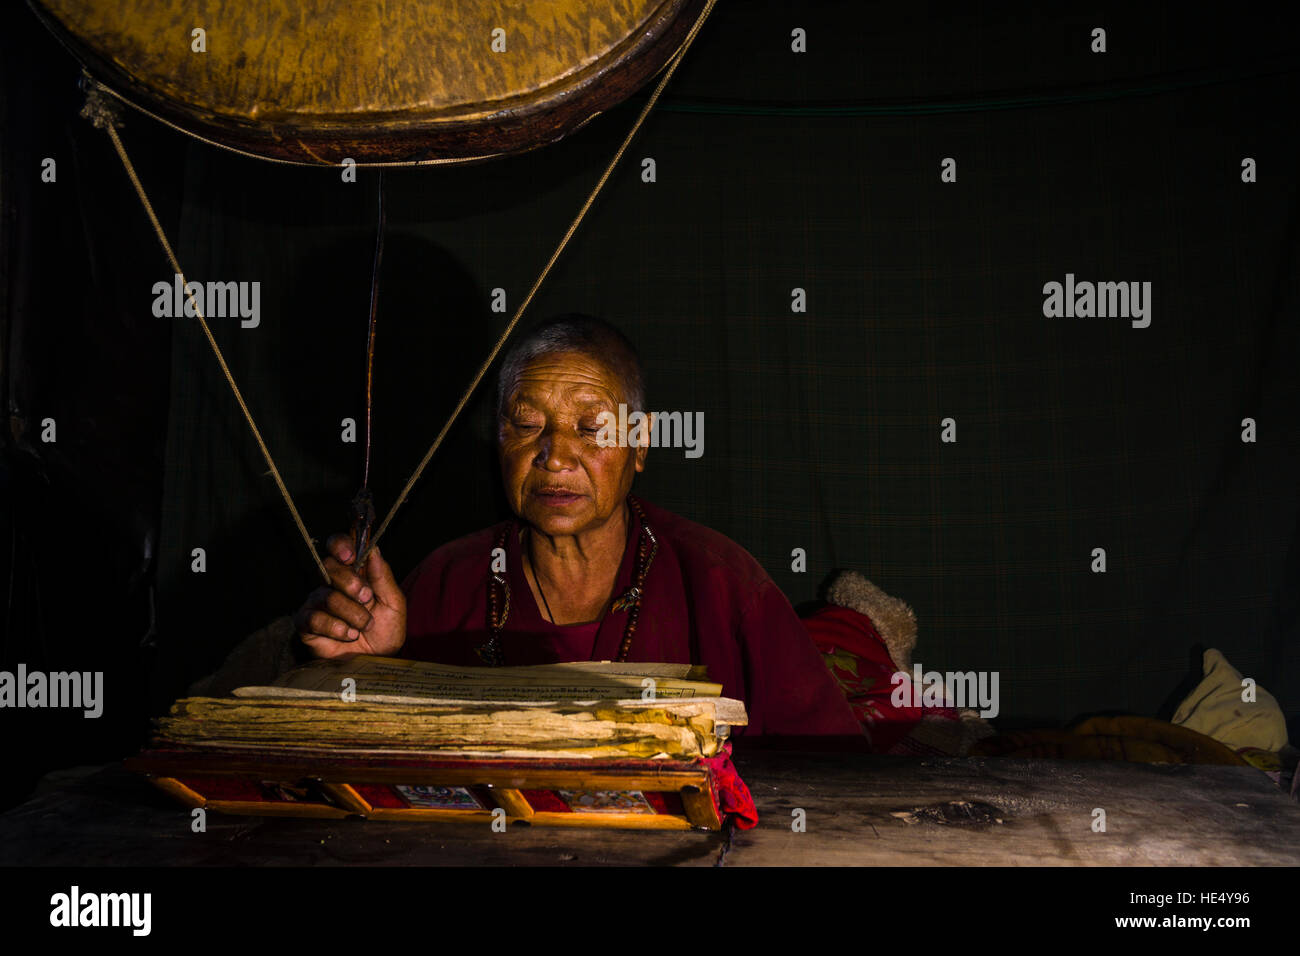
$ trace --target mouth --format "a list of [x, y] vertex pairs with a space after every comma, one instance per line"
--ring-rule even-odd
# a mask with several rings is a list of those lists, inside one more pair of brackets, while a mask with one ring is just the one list
[[531, 496], [546, 506], [559, 508], [572, 505], [586, 496], [564, 487], [544, 487], [533, 491]]

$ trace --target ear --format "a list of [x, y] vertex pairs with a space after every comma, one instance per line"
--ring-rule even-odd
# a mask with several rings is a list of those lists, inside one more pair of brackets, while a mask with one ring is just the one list
[[644, 471], [650, 443], [650, 438], [653, 434], [654, 424], [656, 416], [654, 413], [650, 413], [647, 417], [645, 432], [646, 442], [638, 446], [635, 451], [635, 470], [638, 474]]

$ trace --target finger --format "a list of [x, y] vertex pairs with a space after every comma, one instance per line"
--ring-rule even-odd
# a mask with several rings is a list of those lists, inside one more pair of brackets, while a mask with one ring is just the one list
[[[358, 592], [364, 591], [364, 584], [346, 568], [340, 568], [337, 583], [334, 588], [318, 588], [312, 592], [294, 617], [294, 627], [297, 632], [318, 633], [329, 636], [328, 632], [312, 626], [312, 614], [323, 610], [326, 617], [316, 618], [317, 622], [326, 623], [331, 615], [346, 622], [343, 627], [354, 627], [363, 630], [371, 625], [369, 613], [361, 603], [348, 595], [347, 591]], [[332, 557], [325, 561], [333, 561]]]
[[361, 604], [367, 604], [373, 599], [373, 591], [364, 579], [349, 565], [344, 565], [332, 557], [327, 557], [323, 562], [334, 588]]
[[326, 599], [324, 609], [329, 615], [346, 622], [348, 626], [359, 631], [364, 630], [371, 625], [373, 619], [366, 607], [338, 591], [333, 591]]
[[386, 606], [393, 607], [401, 606], [405, 599], [403, 594], [395, 579], [391, 568], [381, 554], [378, 548], [373, 547], [367, 561], [366, 574], [379, 601]]
[[295, 633], [302, 634], [311, 633], [312, 629], [310, 623], [313, 613], [324, 607], [326, 600], [333, 589], [329, 587], [320, 587], [310, 593], [302, 605], [293, 616], [292, 623]]
[[348, 534], [334, 534], [326, 541], [326, 548], [329, 554], [345, 565], [351, 561], [354, 555], [352, 535]]
[[338, 641], [318, 635], [303, 635], [303, 642], [315, 657], [330, 659], [352, 655], [356, 653], [351, 643]]
[[352, 643], [360, 638], [362, 628], [356, 627], [346, 619], [333, 612], [319, 609], [306, 614], [304, 625], [299, 632], [305, 642], [310, 638], [322, 638], [345, 643]]

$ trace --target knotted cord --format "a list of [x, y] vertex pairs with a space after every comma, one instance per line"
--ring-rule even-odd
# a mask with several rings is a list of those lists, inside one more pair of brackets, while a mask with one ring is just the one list
[[352, 531], [354, 552], [352, 562], [353, 569], [364, 576], [368, 558], [373, 546], [373, 529], [375, 518], [372, 495], [369, 487], [372, 441], [374, 355], [377, 326], [377, 308], [386, 221], [384, 198], [383, 171], [379, 170], [377, 234], [373, 263], [366, 353], [364, 458], [362, 484], [351, 505]]

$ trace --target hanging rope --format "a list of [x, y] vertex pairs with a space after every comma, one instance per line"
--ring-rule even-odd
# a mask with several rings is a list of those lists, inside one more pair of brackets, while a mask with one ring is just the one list
[[[135, 108], [140, 109], [94, 79], [87, 73], [83, 73], [83, 85], [87, 90], [87, 99], [81, 115], [106, 131], [137, 193], [174, 272], [180, 277], [202, 329], [299, 531], [324, 581], [330, 583], [328, 572], [233, 377], [221, 351], [185, 280], [184, 275], [117, 132], [120, 121], [110, 97]], [[412, 490], [435, 453], [479, 386], [536, 294], [590, 209], [678, 67], [713, 9], [717, 0], [708, 0], [634, 124], [489, 354], [466, 389], [447, 421], [418, 465], [370, 541], [369, 547], [373, 549]], [[173, 125], [141, 109], [146, 114], [169, 126]], [[370, 383], [368, 370], [367, 386], [368, 408]], [[423, 165], [427, 163], [381, 165]], [[373, 348], [373, 320], [370, 343]]]
[[104, 88], [88, 74], [83, 74], [83, 84], [87, 90], [86, 102], [80, 114], [96, 127], [106, 131], [141, 202], [175, 274], [179, 276], [198, 321], [270, 471], [274, 481], [291, 513], [293, 520], [309, 550], [325, 583], [330, 583], [329, 575], [302, 520], [298, 510], [225, 360], [224, 356], [186, 280], [183, 272], [117, 131], [120, 120], [113, 106], [104, 94]]
[[405, 501], [426, 467], [478, 387], [544, 281], [595, 201], [597, 197], [683, 59], [714, 6], [717, 0], [708, 0], [699, 17], [686, 37], [679, 52], [675, 56], [629, 132], [541, 272], [460, 399], [450, 416], [399, 495], [372, 539], [372, 546], [377, 544], [401, 506]]

